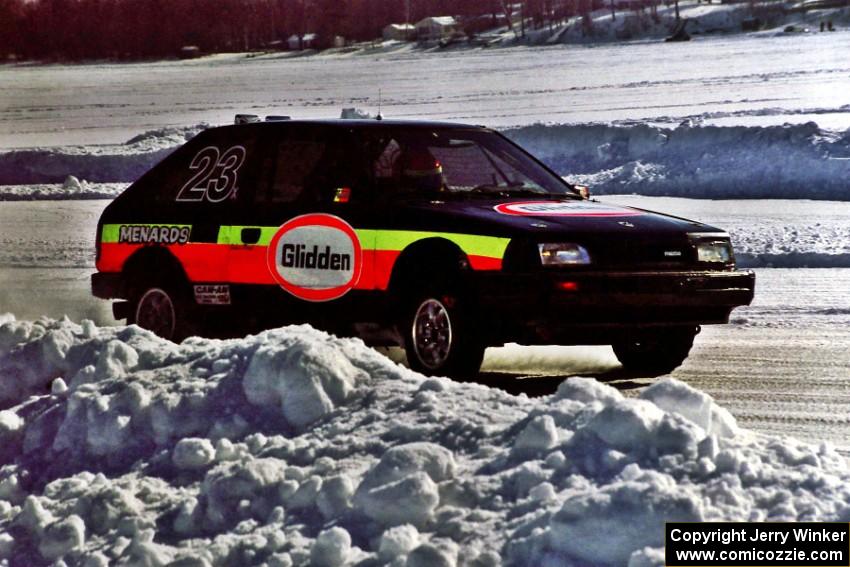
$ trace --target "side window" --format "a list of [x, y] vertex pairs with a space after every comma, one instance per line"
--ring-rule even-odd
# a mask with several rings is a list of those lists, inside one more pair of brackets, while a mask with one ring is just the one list
[[264, 194], [260, 196], [260, 200], [271, 203], [289, 203], [300, 199], [305, 190], [311, 183], [311, 179], [317, 170], [317, 166], [325, 153], [326, 147], [324, 143], [316, 140], [303, 139], [299, 140], [291, 139], [279, 141], [272, 157], [273, 164], [271, 178], [265, 189]]
[[307, 204], [332, 203], [344, 203], [361, 197], [365, 176], [358, 171], [359, 153], [351, 148], [345, 133], [308, 132], [294, 134], [287, 138], [274, 141], [265, 165], [264, 181], [256, 199], [258, 203], [276, 204], [297, 202]]
[[380, 179], [391, 179], [397, 176], [399, 172], [398, 159], [401, 153], [401, 145], [393, 138], [391, 138], [385, 143], [378, 142], [383, 145], [383, 149], [373, 163], [373, 173], [375, 178]]
[[447, 186], [475, 187], [483, 182], [491, 182], [495, 184], [503, 180], [502, 170], [497, 166], [492, 157], [487, 155], [483, 149], [476, 145], [468, 143], [459, 143], [445, 147], [431, 147], [430, 150], [442, 165]]
[[377, 195], [388, 194], [392, 192], [397, 188], [401, 173], [401, 157], [403, 149], [403, 141], [391, 132], [370, 133], [363, 134], [360, 144], [368, 170], [367, 175], [373, 188]]

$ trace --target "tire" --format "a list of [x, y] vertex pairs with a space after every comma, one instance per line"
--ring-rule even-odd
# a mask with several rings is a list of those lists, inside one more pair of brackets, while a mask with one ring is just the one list
[[659, 330], [645, 331], [633, 335], [612, 345], [615, 354], [620, 362], [627, 371], [640, 375], [651, 376], [657, 376], [671, 372], [683, 363], [688, 356], [698, 329], [688, 327]]
[[460, 379], [474, 377], [479, 372], [486, 347], [475, 324], [473, 308], [460, 294], [448, 287], [435, 286], [411, 295], [403, 307], [403, 316], [400, 326], [409, 365], [412, 369], [426, 375], [437, 375]]
[[151, 331], [159, 337], [178, 343], [191, 334], [190, 315], [190, 304], [187, 298], [187, 292], [177, 291], [181, 288], [175, 284], [159, 283], [142, 284], [133, 295], [131, 302], [132, 307], [128, 320], [128, 324], [134, 323], [143, 328]]

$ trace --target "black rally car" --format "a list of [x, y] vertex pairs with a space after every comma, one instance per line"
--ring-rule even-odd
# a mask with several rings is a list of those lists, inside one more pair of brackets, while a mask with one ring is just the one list
[[729, 236], [722, 230], [680, 218], [588, 200], [584, 189], [572, 186], [501, 134], [483, 127], [431, 122], [360, 120], [284, 121], [239, 124], [206, 130], [150, 170], [107, 207], [99, 222], [97, 238], [97, 272], [91, 280], [96, 297], [124, 299], [114, 305], [115, 315], [176, 341], [187, 335], [305, 322], [337, 332], [355, 332], [372, 344], [403, 344], [412, 367], [425, 373], [459, 376], [478, 372], [485, 347], [511, 342], [526, 344], [610, 344], [625, 367], [644, 374], [670, 372], [686, 358], [701, 324], [727, 323], [731, 309], [752, 301], [754, 273], [736, 270]]

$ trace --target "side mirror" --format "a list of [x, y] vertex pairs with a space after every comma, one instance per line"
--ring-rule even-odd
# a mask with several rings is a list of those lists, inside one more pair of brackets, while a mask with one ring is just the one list
[[588, 186], [578, 185], [574, 185], [574, 187], [578, 192], [584, 200], [589, 200], [590, 196], [590, 191]]

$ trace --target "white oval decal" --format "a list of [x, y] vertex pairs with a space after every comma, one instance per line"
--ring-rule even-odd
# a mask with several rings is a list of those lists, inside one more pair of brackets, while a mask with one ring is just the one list
[[362, 266], [362, 249], [354, 229], [340, 217], [324, 214], [310, 214], [294, 218], [281, 226], [273, 237], [268, 248], [267, 257], [268, 266], [275, 280], [287, 291], [298, 298], [310, 301], [327, 301], [341, 297], [354, 287], [359, 279]]
[[525, 202], [503, 203], [494, 207], [496, 211], [502, 214], [520, 216], [563, 216], [586, 217], [616, 217], [641, 215], [642, 212], [621, 207], [593, 202], [578, 201], [574, 202], [544, 201], [527, 201]]

